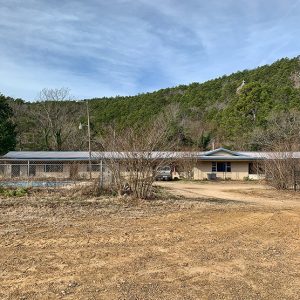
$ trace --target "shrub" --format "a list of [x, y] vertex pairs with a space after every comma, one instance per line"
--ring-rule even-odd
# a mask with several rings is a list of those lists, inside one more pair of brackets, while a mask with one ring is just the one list
[[28, 189], [23, 188], [11, 189], [0, 188], [0, 195], [2, 195], [6, 197], [20, 197], [24, 196], [28, 194]]

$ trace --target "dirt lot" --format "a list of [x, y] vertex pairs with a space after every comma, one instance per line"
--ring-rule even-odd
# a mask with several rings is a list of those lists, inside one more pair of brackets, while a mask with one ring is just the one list
[[291, 193], [278, 193], [258, 185], [223, 183], [208, 184], [200, 183], [163, 183], [171, 193], [177, 195], [177, 199], [170, 199], [140, 202], [132, 204], [123, 200], [98, 198], [89, 200], [60, 198], [55, 194], [49, 197], [6, 199], [0, 199], [0, 299], [299, 299], [300, 291], [300, 196]]

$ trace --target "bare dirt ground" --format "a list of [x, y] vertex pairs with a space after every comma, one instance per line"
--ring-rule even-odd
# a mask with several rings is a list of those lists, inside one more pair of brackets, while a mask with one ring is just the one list
[[300, 291], [300, 197], [294, 193], [279, 193], [254, 184], [169, 182], [160, 185], [166, 185], [170, 193], [178, 195], [176, 199], [171, 197], [163, 200], [132, 202], [101, 198], [89, 199], [59, 197], [55, 194], [49, 196], [0, 199], [0, 299], [299, 299]]
[[155, 184], [168, 190], [171, 194], [185, 198], [191, 198], [222, 199], [233, 200], [239, 202], [246, 202], [249, 204], [267, 206], [279, 206], [283, 207], [292, 206], [290, 207], [299, 206], [300, 208], [300, 192], [288, 191], [278, 191], [266, 185], [253, 182], [247, 182], [233, 181], [229, 182], [223, 181], [216, 182], [202, 181], [178, 181], [168, 182], [162, 181]]

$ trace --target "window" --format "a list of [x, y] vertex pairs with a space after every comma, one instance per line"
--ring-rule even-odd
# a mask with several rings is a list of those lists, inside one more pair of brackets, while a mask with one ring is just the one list
[[249, 174], [265, 174], [265, 170], [264, 165], [258, 162], [250, 162], [249, 165], [249, 171], [248, 169]]
[[[101, 165], [99, 164], [91, 164], [91, 172], [100, 172], [101, 170]], [[88, 163], [87, 168], [88, 173], [90, 170], [90, 166]]]
[[5, 166], [4, 165], [0, 165], [0, 175], [4, 175], [5, 171]]
[[57, 172], [63, 172], [63, 164], [46, 164], [48, 165], [44, 165], [44, 172], [54, 173]]
[[216, 172], [217, 170], [217, 163], [216, 162], [212, 162], [212, 172]]
[[217, 172], [225, 172], [226, 170], [226, 163], [224, 162], [217, 162]]
[[212, 172], [231, 172], [231, 162], [212, 162]]
[[231, 172], [231, 162], [226, 162], [226, 172]]
[[169, 166], [164, 166], [163, 167], [159, 167], [158, 166], [157, 171], [171, 171], [171, 167]]
[[[101, 164], [92, 163], [91, 166], [91, 172], [101, 172]], [[102, 163], [102, 172], [105, 172], [105, 164]], [[88, 164], [87, 164], [87, 170], [89, 173], [90, 169], [90, 165]]]

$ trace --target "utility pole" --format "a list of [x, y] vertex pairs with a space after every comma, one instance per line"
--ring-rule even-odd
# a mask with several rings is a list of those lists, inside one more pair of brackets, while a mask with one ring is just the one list
[[84, 124], [80, 123], [79, 125], [79, 129], [82, 130], [83, 128], [83, 126], [87, 126], [88, 132], [88, 144], [89, 162], [88, 166], [89, 172], [90, 181], [92, 178], [92, 171], [91, 154], [91, 137], [90, 122], [89, 105], [88, 100], [86, 100], [87, 119], [87, 124]]
[[92, 168], [91, 159], [91, 139], [90, 122], [89, 105], [88, 100], [86, 100], [87, 110], [87, 119], [88, 135], [88, 142], [89, 158], [89, 171], [90, 181], [92, 178], [92, 173], [91, 166]]

